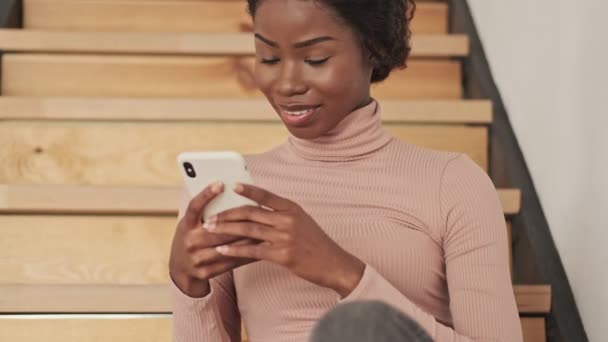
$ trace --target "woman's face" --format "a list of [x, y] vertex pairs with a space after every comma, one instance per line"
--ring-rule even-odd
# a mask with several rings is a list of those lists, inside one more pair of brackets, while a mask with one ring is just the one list
[[265, 0], [260, 2], [254, 20], [256, 55], [255, 79], [261, 90], [275, 109], [290, 132], [299, 138], [312, 139], [320, 136], [332, 129], [353, 110], [370, 103], [370, 83], [372, 71], [371, 63], [365, 58], [360, 44], [353, 30], [338, 19], [337, 15], [323, 5], [322, 1], [308, 0]]

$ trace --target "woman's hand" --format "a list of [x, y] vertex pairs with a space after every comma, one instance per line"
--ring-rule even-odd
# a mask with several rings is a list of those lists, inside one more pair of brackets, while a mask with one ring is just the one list
[[201, 216], [207, 204], [223, 191], [223, 184], [218, 182], [208, 186], [190, 201], [188, 206], [176, 229], [173, 240], [169, 264], [169, 274], [179, 289], [188, 296], [197, 298], [206, 296], [210, 291], [209, 279], [255, 260], [249, 259], [227, 257], [219, 253], [214, 247], [228, 243], [245, 246], [256, 242], [238, 237], [226, 235], [212, 234], [201, 228]]
[[241, 195], [250, 199], [265, 207], [245, 206], [225, 211], [210, 219], [202, 226], [211, 232], [262, 241], [258, 244], [239, 245], [235, 244], [226, 244], [215, 249], [224, 255], [242, 258], [264, 260], [284, 266], [298, 276], [321, 286], [333, 289], [344, 298], [358, 285], [365, 268], [365, 264], [336, 244], [300, 206], [293, 202], [252, 185], [238, 184], [234, 190]]

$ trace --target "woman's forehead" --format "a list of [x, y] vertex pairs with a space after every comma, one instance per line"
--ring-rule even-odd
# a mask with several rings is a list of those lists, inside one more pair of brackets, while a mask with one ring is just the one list
[[269, 39], [274, 41], [292, 44], [297, 42], [322, 36], [330, 36], [338, 40], [346, 39], [345, 35], [350, 35], [350, 30], [343, 22], [339, 20], [335, 14], [320, 1], [310, 0], [264, 0], [260, 4], [256, 11], [254, 22], [254, 31]]

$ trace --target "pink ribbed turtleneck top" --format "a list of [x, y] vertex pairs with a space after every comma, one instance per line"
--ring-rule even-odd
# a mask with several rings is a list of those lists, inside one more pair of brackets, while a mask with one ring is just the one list
[[301, 205], [338, 244], [367, 264], [360, 283], [349, 296], [341, 300], [335, 292], [301, 279], [282, 268], [267, 262], [259, 262], [242, 267], [213, 279], [211, 293], [203, 298], [189, 298], [172, 284], [174, 310], [174, 341], [240, 341], [241, 319], [251, 342], [307, 341], [311, 328], [324, 313], [342, 301], [376, 299], [390, 303], [418, 322], [437, 341], [487, 341], [522, 342], [522, 334], [509, 273], [507, 234], [503, 212], [493, 184], [484, 171], [464, 154], [435, 151], [413, 145], [390, 136], [382, 127], [380, 110], [375, 101], [350, 114], [325, 136], [312, 140], [303, 140], [291, 135], [284, 144], [268, 152], [245, 157], [256, 184]]

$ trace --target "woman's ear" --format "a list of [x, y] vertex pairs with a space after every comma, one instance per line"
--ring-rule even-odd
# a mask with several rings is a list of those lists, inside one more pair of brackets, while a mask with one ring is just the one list
[[378, 60], [371, 52], [367, 51], [366, 52], [366, 57], [364, 60], [367, 68], [367, 72], [369, 73], [370, 80], [371, 78], [374, 70], [378, 64]]

